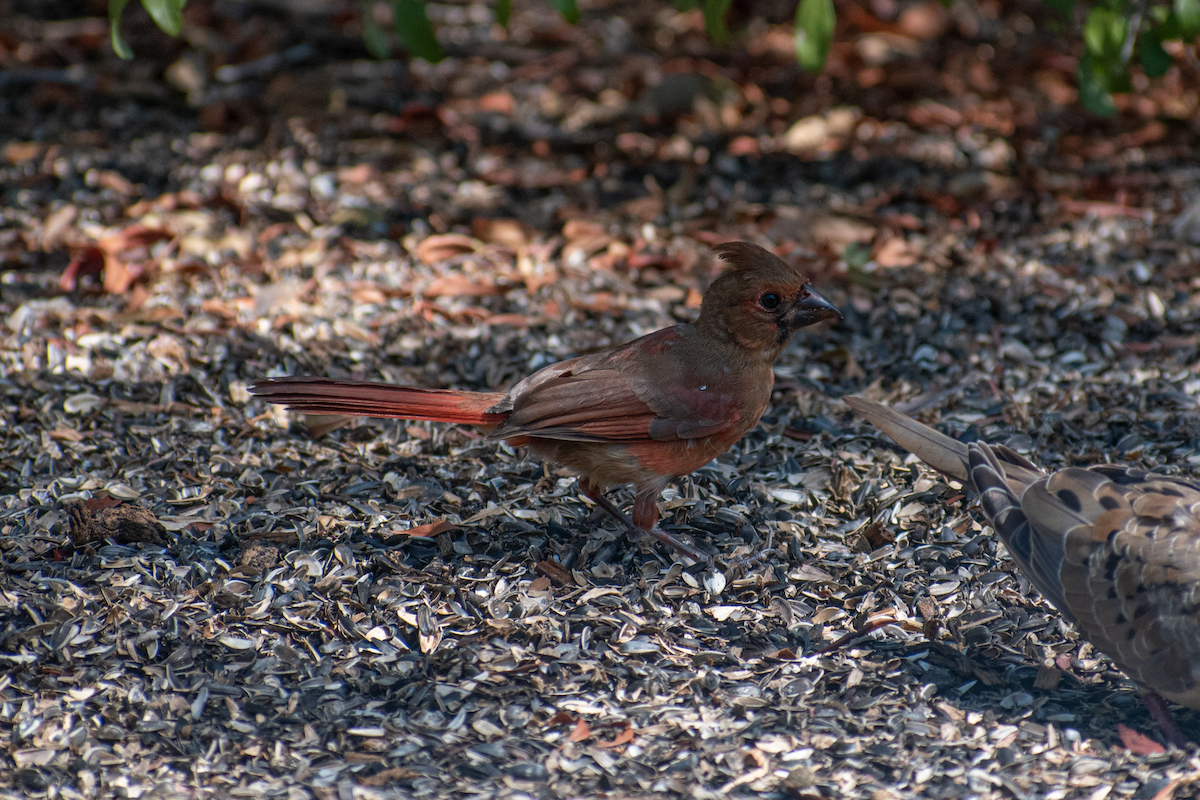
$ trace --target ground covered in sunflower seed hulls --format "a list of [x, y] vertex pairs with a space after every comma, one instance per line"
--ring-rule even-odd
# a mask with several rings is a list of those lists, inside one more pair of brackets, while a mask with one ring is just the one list
[[[955, 435], [1005, 442], [1049, 467], [1117, 460], [1186, 476], [1199, 467], [1200, 305], [1194, 77], [1183, 66], [1150, 83], [1109, 122], [1091, 118], [1075, 103], [1071, 45], [1041, 37], [1040, 6], [882, 3], [843, 23], [826, 76], [807, 78], [792, 64], [789, 26], [754, 23], [725, 51], [705, 41], [700, 16], [642, 5], [591, 11], [572, 29], [541, 8], [519, 9], [506, 36], [482, 7], [431, 6], [450, 59], [437, 66], [365, 61], [353, 12], [190, 3], [188, 34], [172, 44], [127, 13], [138, 61], [119, 64], [104, 48], [105, 22], [61, 2], [63, 24], [13, 12], [0, 43], [10, 88], [0, 103], [0, 393], [0, 795], [7, 797], [419, 797], [1156, 798], [1195, 796], [1196, 752], [1164, 751], [1134, 689], [1027, 585], [959, 488], [912, 461], [851, 414], [839, 398], [854, 391], [897, 405]], [[709, 245], [732, 238], [752, 240], [808, 265], [817, 287], [845, 310], [845, 322], [802, 331], [781, 359], [769, 416], [733, 450], [664, 493], [665, 523], [717, 557], [716, 571], [632, 543], [610, 522], [593, 523], [572, 479], [457, 427], [374, 421], [315, 440], [245, 391], [260, 377], [308, 373], [477, 389], [502, 389], [537, 367], [691, 318], [714, 267]], [[741, 575], [720, 565], [769, 548], [765, 561]], [[1200, 737], [1200, 715], [1181, 712], [1183, 730]]]

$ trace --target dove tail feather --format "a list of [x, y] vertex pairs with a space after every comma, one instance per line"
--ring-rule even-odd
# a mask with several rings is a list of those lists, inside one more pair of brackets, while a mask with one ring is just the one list
[[965, 483], [969, 481], [968, 446], [888, 407], [859, 396], [848, 396], [843, 399], [853, 409], [889, 436], [905, 449], [914, 454], [928, 465], [949, 476]]

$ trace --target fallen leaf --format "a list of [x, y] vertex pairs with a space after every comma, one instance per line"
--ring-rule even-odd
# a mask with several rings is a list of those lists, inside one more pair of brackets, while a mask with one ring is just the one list
[[[632, 254], [626, 257], [626, 263], [630, 270], [636, 269], [655, 268], [665, 270], [678, 269], [681, 265], [680, 259], [665, 253], [648, 253], [644, 252]], [[679, 287], [669, 287], [673, 289], [679, 289]]]
[[426, 538], [433, 537], [445, 532], [453, 530], [457, 530], [459, 526], [443, 520], [433, 522], [411, 527], [405, 530], [397, 531], [394, 533], [415, 537]]
[[564, 237], [568, 242], [589, 237], [602, 236], [606, 234], [605, 228], [600, 224], [586, 220], [574, 219], [569, 221], [564, 225], [562, 233]]
[[460, 275], [450, 275], [436, 278], [427, 285], [423, 293], [427, 297], [459, 296], [476, 297], [502, 294], [505, 290], [489, 280], [480, 279], [476, 280]]
[[843, 108], [831, 109], [822, 115], [815, 115], [803, 118], [794, 123], [782, 136], [781, 143], [783, 148], [796, 155], [812, 155], [839, 146], [837, 140], [847, 135], [853, 130], [861, 116], [861, 111], [855, 108]]
[[911, 266], [919, 261], [919, 252], [917, 248], [905, 240], [897, 237], [889, 239], [878, 247], [874, 255], [875, 262], [882, 267], [900, 267]]
[[596, 745], [602, 748], [614, 748], [631, 742], [635, 735], [633, 727], [631, 723], [626, 723], [626, 728], [612, 740], [607, 742], [598, 742]]
[[110, 294], [120, 295], [126, 292], [140, 274], [140, 271], [134, 271], [123, 261], [115, 255], [105, 254], [103, 276], [103, 286], [106, 292]]
[[906, 8], [897, 19], [897, 24], [901, 32], [906, 35], [920, 40], [933, 39], [944, 33], [949, 24], [949, 13], [943, 5], [935, 0]]
[[342, 183], [353, 184], [362, 184], [367, 182], [376, 175], [376, 171], [373, 165], [366, 163], [362, 163], [354, 166], [339, 168], [337, 172], [338, 181]]
[[42, 250], [48, 252], [54, 250], [63, 239], [66, 232], [78, 216], [78, 207], [73, 204], [66, 204], [49, 215], [45, 220], [42, 227]]
[[511, 219], [494, 219], [476, 218], [472, 223], [471, 227], [473, 235], [483, 242], [502, 245], [514, 251], [520, 250], [529, 244], [529, 239], [524, 228], [519, 221]]
[[87, 178], [89, 183], [93, 182], [100, 187], [107, 188], [121, 195], [132, 196], [137, 193], [137, 188], [132, 182], [119, 173], [111, 170], [93, 170], [88, 173]]
[[849, 244], [870, 242], [876, 235], [875, 228], [868, 224], [848, 217], [829, 215], [823, 215], [811, 221], [809, 234], [815, 242], [839, 253]]
[[1124, 746], [1135, 755], [1149, 755], [1165, 753], [1166, 749], [1156, 741], [1118, 722], [1117, 728], [1119, 736]]
[[534, 321], [522, 314], [514, 313], [507, 314], [498, 314], [487, 317], [483, 320], [484, 324], [491, 326], [501, 326], [530, 327]]
[[122, 504], [123, 500], [110, 496], [105, 496], [91, 498], [85, 501], [85, 506], [89, 511], [94, 512], [107, 508], [113, 508]]
[[612, 313], [618, 310], [615, 296], [610, 292], [597, 292], [584, 297], [572, 298], [571, 305], [576, 308], [599, 314]]
[[759, 150], [758, 140], [752, 136], [737, 136], [728, 144], [727, 149], [730, 155], [737, 156], [748, 156], [757, 155]]
[[199, 309], [204, 313], [219, 317], [229, 321], [236, 320], [237, 316], [237, 310], [221, 299], [213, 298], [203, 300]]
[[547, 720], [546, 725], [547, 727], [551, 727], [562, 724], [571, 724], [575, 722], [576, 718], [566, 711], [560, 710]]
[[168, 334], [160, 334], [150, 341], [147, 346], [147, 353], [164, 366], [170, 375], [184, 374], [189, 371], [189, 360], [186, 347], [180, 339]]
[[480, 111], [504, 114], [512, 114], [515, 110], [515, 101], [511, 94], [505, 91], [498, 91], [481, 96], [477, 102], [477, 106]]
[[148, 247], [158, 242], [173, 239], [175, 235], [168, 230], [161, 228], [151, 227], [140, 223], [136, 223], [102, 238], [97, 244], [106, 252], [117, 253], [140, 247]]
[[43, 145], [37, 142], [11, 142], [6, 144], [3, 150], [4, 157], [10, 164], [17, 165], [30, 161], [40, 156], [43, 149]]
[[67, 291], [74, 290], [79, 275], [103, 272], [103, 287], [109, 294], [123, 295], [137, 279], [147, 274], [154, 266], [147, 248], [158, 242], [174, 239], [174, 234], [165, 230], [136, 223], [121, 230], [103, 237], [92, 246], [78, 252], [60, 278], [60, 287]]
[[59, 427], [49, 432], [50, 438], [57, 441], [67, 441], [77, 443], [83, 440], [83, 434], [74, 429]]
[[430, 236], [423, 240], [416, 246], [414, 254], [423, 262], [427, 264], [432, 264], [476, 251], [481, 243], [477, 240], [462, 234], [439, 234]]
[[581, 266], [588, 258], [604, 249], [613, 241], [613, 237], [603, 233], [582, 236], [572, 240], [563, 248], [562, 259], [564, 263], [574, 267]]
[[[1176, 790], [1183, 784], [1185, 779], [1181, 778], [1176, 778], [1170, 782], [1156, 793], [1151, 800], [1173, 800]], [[1190, 784], [1195, 778], [1195, 772], [1186, 779]]]
[[[578, 719], [574, 728], [567, 738], [568, 742], [579, 742], [588, 739], [591, 735], [590, 729], [582, 717]], [[601, 744], [602, 747], [606, 745]]]

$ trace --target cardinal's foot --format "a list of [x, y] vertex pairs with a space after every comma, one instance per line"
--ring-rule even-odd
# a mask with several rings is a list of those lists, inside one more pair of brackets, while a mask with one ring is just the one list
[[630, 536], [644, 536], [652, 538], [673, 549], [678, 553], [699, 563], [703, 563], [711, 569], [714, 564], [713, 557], [680, 538], [663, 530], [659, 527], [655, 526], [649, 530], [645, 530], [630, 526]]
[[740, 577], [750, 570], [760, 565], [770, 557], [783, 555], [779, 549], [771, 547], [749, 555], [735, 557], [727, 560], [725, 563], [730, 572], [736, 577]]
[[[588, 497], [596, 503], [598, 508], [602, 509], [623, 525], [633, 538], [649, 537], [666, 545], [682, 555], [699, 563], [703, 563], [711, 568], [714, 564], [713, 557], [675, 536], [664, 531], [655, 524], [650, 524], [646, 527], [641, 527], [633, 522], [630, 518], [598, 490], [581, 483], [581, 488]], [[654, 513], [646, 517], [651, 520], [656, 519], [657, 514], [651, 497], [649, 507]], [[638, 505], [635, 500], [634, 520], [640, 519]], [[641, 513], [646, 514], [644, 507]]]

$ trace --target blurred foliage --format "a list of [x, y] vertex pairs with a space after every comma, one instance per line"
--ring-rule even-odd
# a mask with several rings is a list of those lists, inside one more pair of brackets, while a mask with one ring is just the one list
[[[1079, 60], [1078, 77], [1081, 101], [1094, 112], [1111, 116], [1116, 110], [1112, 95], [1132, 90], [1131, 66], [1136, 62], [1151, 79], [1163, 75], [1174, 62], [1163, 42], [1178, 41], [1191, 48], [1200, 32], [1200, 0], [1097, 0], [1093, 2], [1070, 0], [1043, 0], [1067, 20], [1079, 23], [1085, 50]], [[795, 15], [794, 28], [797, 60], [807, 71], [818, 72], [824, 68], [835, 31], [836, 15], [833, 0], [799, 0]], [[410, 54], [431, 62], [440, 61], [444, 55], [426, 11], [426, 0], [391, 0], [393, 27], [401, 43]], [[673, 0], [678, 11], [701, 10], [707, 35], [718, 44], [729, 42], [726, 15], [733, 0]], [[364, 41], [369, 53], [378, 58], [389, 57], [391, 46], [388, 34], [373, 12], [372, 0], [360, 0]], [[141, 0], [142, 5], [160, 29], [174, 37], [182, 28], [182, 10], [188, 0]], [[124, 59], [133, 58], [133, 52], [120, 35], [120, 18], [129, 0], [109, 0], [108, 6], [113, 50]], [[548, 0], [553, 8], [570, 24], [578, 24], [581, 15], [576, 0]], [[513, 0], [497, 0], [495, 6], [496, 23], [507, 27]]]
[[1171, 0], [1167, 2], [1151, 3], [1146, 0], [1113, 0], [1077, 4], [1070, 0], [1044, 0], [1069, 20], [1080, 14], [1083, 18], [1082, 32], [1085, 52], [1079, 61], [1078, 78], [1081, 99], [1094, 112], [1109, 115], [1116, 113], [1111, 94], [1131, 91], [1131, 66], [1136, 60], [1149, 78], [1161, 77], [1175, 61], [1162, 44], [1167, 41], [1182, 40], [1185, 46], [1192, 46], [1200, 30], [1200, 0]]

